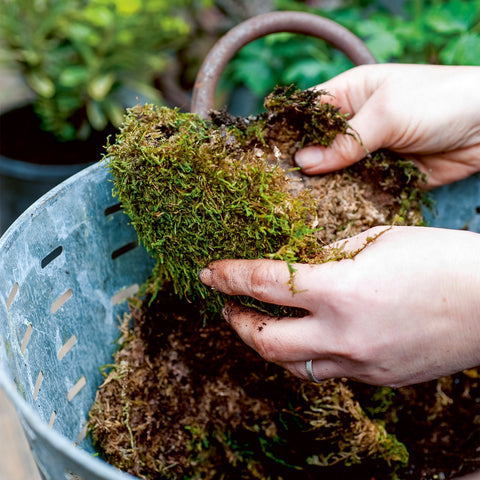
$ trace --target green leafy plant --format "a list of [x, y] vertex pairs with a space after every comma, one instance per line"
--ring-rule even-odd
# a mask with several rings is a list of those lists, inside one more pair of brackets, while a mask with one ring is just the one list
[[3, 47], [3, 56], [11, 63], [17, 66], [36, 95], [35, 108], [45, 130], [53, 132], [60, 140], [86, 139], [92, 129], [103, 130], [109, 123], [118, 126], [122, 122], [126, 91], [132, 96], [141, 95], [156, 103], [160, 102], [159, 93], [153, 86], [154, 77], [169, 66], [169, 56], [188, 39], [189, 25], [185, 18], [185, 12], [208, 2], [192, 0], [182, 0], [174, 3], [164, 0], [1, 0], [0, 37]]
[[[300, 10], [321, 15], [337, 22], [349, 29], [363, 40], [379, 62], [422, 63], [457, 65], [480, 65], [480, 0], [465, 2], [459, 0], [406, 0], [401, 8], [393, 12], [386, 9], [383, 2], [347, 1], [339, 8], [329, 10], [311, 7], [304, 2], [293, 0], [276, 0], [276, 10]], [[321, 40], [281, 32], [253, 42], [242, 49], [227, 67], [222, 81], [223, 89], [244, 86], [255, 96], [257, 112], [261, 109], [262, 98], [277, 85], [286, 85], [294, 83], [301, 88], [307, 88], [323, 82], [353, 66], [347, 57]]]

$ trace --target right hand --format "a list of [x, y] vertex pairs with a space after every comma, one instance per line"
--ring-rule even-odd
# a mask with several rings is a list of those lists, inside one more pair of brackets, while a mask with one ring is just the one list
[[313, 374], [320, 379], [347, 377], [370, 384], [396, 387], [427, 381], [480, 365], [480, 351], [480, 234], [464, 231], [418, 227], [376, 227], [342, 242], [346, 252], [355, 252], [373, 238], [384, 232], [353, 258], [317, 265], [295, 264], [294, 293], [291, 287], [291, 275], [285, 262], [267, 259], [252, 260], [226, 259], [213, 262], [200, 273], [200, 278], [206, 285], [229, 295], [246, 295], [264, 302], [301, 308], [309, 314], [299, 318], [275, 317], [229, 302], [224, 310], [224, 317], [246, 343], [268, 361], [275, 362], [301, 378], [308, 378], [305, 361], [313, 360]]
[[297, 152], [295, 160], [305, 174], [322, 174], [348, 166], [362, 159], [367, 151], [372, 152], [381, 148], [386, 148], [412, 159], [428, 176], [426, 188], [430, 188], [462, 179], [480, 170], [480, 67], [391, 64], [376, 64], [353, 68], [316, 87], [328, 92], [333, 96], [323, 95], [320, 101], [335, 104], [343, 114], [350, 114], [349, 123], [353, 130], [358, 133], [363, 145], [350, 135], [339, 135], [330, 147], [308, 146]]

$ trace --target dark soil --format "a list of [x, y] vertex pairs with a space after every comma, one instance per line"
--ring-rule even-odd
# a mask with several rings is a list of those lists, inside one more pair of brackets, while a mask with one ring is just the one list
[[35, 115], [32, 105], [27, 105], [22, 107], [8, 111], [0, 115], [0, 155], [12, 159], [39, 164], [54, 165], [63, 165], [87, 163], [99, 161], [105, 151], [105, 147], [107, 136], [116, 132], [112, 126], [101, 132], [93, 131], [88, 141], [77, 140], [65, 142], [61, 142], [52, 134], [41, 129], [39, 116]]
[[[387, 430], [395, 434], [406, 446], [410, 454], [408, 465], [398, 470], [397, 474], [400, 479], [451, 479], [480, 470], [480, 390], [479, 386], [480, 370], [478, 368], [429, 382], [403, 388], [393, 391], [392, 405], [386, 413]], [[363, 397], [368, 403], [374, 396], [377, 389], [359, 383], [351, 387], [360, 403]]]

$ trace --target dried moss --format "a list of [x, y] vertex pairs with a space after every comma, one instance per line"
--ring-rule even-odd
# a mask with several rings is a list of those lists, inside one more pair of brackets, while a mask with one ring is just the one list
[[322, 384], [305, 383], [274, 364], [268, 364], [246, 347], [231, 329], [221, 329], [213, 322], [201, 327], [203, 320], [195, 305], [179, 300], [171, 290], [164, 289], [149, 307], [145, 301], [139, 308], [132, 308], [133, 326], [129, 329], [127, 317], [124, 321], [122, 347], [115, 356], [115, 363], [97, 394], [90, 425], [94, 442], [108, 461], [119, 468], [143, 479], [217, 479], [226, 478], [302, 480], [306, 478], [338, 478], [339, 466], [350, 465], [352, 475], [369, 468], [379, 468], [385, 479], [396, 465], [405, 463], [408, 455], [403, 444], [387, 433], [382, 423], [367, 416], [353, 394], [347, 381], [329, 381]]

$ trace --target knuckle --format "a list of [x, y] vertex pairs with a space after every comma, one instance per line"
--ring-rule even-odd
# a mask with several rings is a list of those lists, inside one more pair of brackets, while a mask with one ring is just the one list
[[250, 289], [253, 297], [261, 300], [265, 298], [271, 286], [275, 284], [275, 278], [274, 273], [269, 266], [262, 262], [262, 263], [255, 265], [251, 272], [250, 279]]
[[337, 159], [341, 161], [342, 166], [346, 166], [351, 164], [355, 161], [360, 159], [365, 156], [365, 148], [360, 144], [356, 138], [349, 135], [342, 135], [335, 138], [334, 149], [334, 153]]
[[293, 375], [299, 378], [306, 379], [304, 380], [308, 379], [308, 375], [305, 368], [305, 362], [292, 362], [294, 363], [283, 364], [282, 366], [287, 370]]
[[361, 365], [368, 364], [372, 360], [371, 349], [371, 342], [368, 337], [357, 329], [350, 329], [352, 330], [343, 333], [341, 342], [337, 347], [339, 356], [356, 365]]
[[263, 358], [268, 362], [277, 362], [279, 359], [279, 350], [277, 344], [272, 337], [266, 334], [265, 329], [261, 332], [258, 332], [253, 338], [254, 348], [259, 354]]

